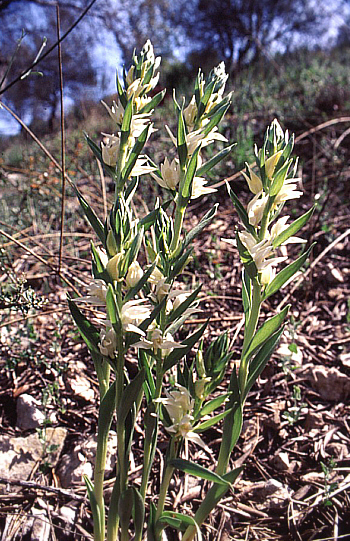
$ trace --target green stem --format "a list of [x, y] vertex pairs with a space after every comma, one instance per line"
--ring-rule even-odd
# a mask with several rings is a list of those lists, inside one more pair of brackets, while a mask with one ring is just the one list
[[[155, 518], [155, 525], [157, 521], [161, 516], [163, 512], [167, 493], [172, 476], [175, 467], [167, 465], [164, 473], [163, 478], [160, 489], [157, 508]], [[176, 457], [176, 447], [175, 440], [176, 439], [172, 438], [170, 444], [167, 460], [168, 461], [171, 459]], [[156, 532], [157, 538], [161, 531], [156, 527]]]
[[252, 302], [251, 309], [247, 325], [245, 329], [244, 338], [242, 349], [242, 355], [239, 370], [239, 381], [241, 393], [243, 393], [245, 386], [248, 374], [248, 363], [249, 359], [245, 355], [247, 349], [254, 335], [258, 323], [258, 319], [260, 314], [261, 304], [261, 286], [259, 283], [257, 277], [253, 281]]
[[178, 247], [179, 243], [180, 236], [182, 228], [185, 211], [186, 207], [182, 205], [178, 204], [180, 203], [178, 200], [176, 207], [175, 213], [174, 232], [172, 240], [170, 247], [170, 252], [172, 256], [174, 256]]

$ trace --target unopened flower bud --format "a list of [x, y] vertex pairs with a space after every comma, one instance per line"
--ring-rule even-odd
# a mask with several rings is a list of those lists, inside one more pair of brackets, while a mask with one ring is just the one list
[[143, 271], [141, 267], [137, 261], [134, 261], [130, 266], [125, 280], [126, 284], [129, 289], [135, 286], [139, 282], [143, 275]]

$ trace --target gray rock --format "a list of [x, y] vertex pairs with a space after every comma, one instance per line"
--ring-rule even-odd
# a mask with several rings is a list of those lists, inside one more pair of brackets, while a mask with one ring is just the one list
[[[96, 436], [91, 436], [87, 439], [79, 442], [69, 454], [62, 456], [57, 472], [62, 488], [69, 488], [72, 484], [81, 483], [83, 475], [86, 475], [92, 479], [93, 473], [93, 467], [95, 460], [97, 441]], [[106, 476], [112, 473], [116, 462], [117, 444], [117, 437], [115, 432], [111, 431], [108, 443], [106, 466], [105, 472]]]
[[[67, 430], [61, 427], [56, 428], [47, 428], [45, 431], [45, 440], [39, 438], [39, 433], [32, 434], [26, 437], [12, 437], [5, 435], [0, 436], [0, 476], [7, 478], [13, 481], [24, 481], [28, 479], [34, 467], [38, 461], [47, 460], [52, 466], [56, 465], [59, 456], [63, 448]], [[0, 485], [0, 492], [5, 490], [5, 485]], [[19, 490], [21, 488], [11, 487], [11, 490]]]
[[29, 394], [22, 394], [17, 401], [17, 426], [25, 430], [30, 429], [37, 428], [43, 424], [45, 420], [45, 415], [40, 409], [41, 403]]

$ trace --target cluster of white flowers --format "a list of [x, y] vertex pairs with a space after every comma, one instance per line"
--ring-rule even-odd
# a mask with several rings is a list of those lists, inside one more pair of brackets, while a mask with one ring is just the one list
[[[270, 231], [267, 226], [261, 236], [260, 231], [262, 221], [266, 214], [268, 208], [269, 218], [281, 204], [288, 200], [300, 197], [304, 193], [296, 189], [299, 178], [286, 178], [278, 192], [272, 197], [268, 192], [277, 173], [276, 168], [284, 150], [278, 150], [273, 155], [266, 158], [263, 165], [267, 181], [266, 187], [264, 188], [261, 176], [253, 171], [251, 167], [246, 163], [247, 173], [242, 172], [250, 190], [254, 195], [253, 199], [247, 204], [247, 212], [249, 223], [256, 229], [257, 235], [244, 231], [239, 233], [240, 240], [248, 250], [255, 263], [260, 276], [260, 284], [267, 285], [272, 281], [276, 273], [276, 266], [287, 257], [276, 257], [276, 250], [273, 245], [274, 239], [288, 227], [289, 216], [285, 216], [279, 219], [271, 226]], [[288, 142], [288, 132], [284, 133], [276, 118], [269, 129], [274, 130], [276, 140]], [[290, 243], [305, 242], [302, 238], [290, 237], [284, 244]], [[229, 243], [233, 244], [236, 242], [229, 239], [222, 239]], [[262, 148], [257, 155], [261, 158]]]
[[164, 405], [171, 420], [172, 424], [165, 429], [171, 434], [191, 441], [201, 446], [202, 448], [207, 449], [207, 447], [198, 434], [192, 430], [194, 418], [193, 417], [194, 401], [186, 388], [180, 385], [177, 385], [177, 389], [169, 392], [165, 391], [167, 397], [156, 400]]

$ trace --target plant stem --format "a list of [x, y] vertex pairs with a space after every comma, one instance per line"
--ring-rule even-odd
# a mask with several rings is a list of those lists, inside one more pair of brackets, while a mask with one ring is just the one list
[[[174, 469], [174, 467], [167, 465], [164, 473], [163, 478], [160, 489], [157, 508], [155, 518], [155, 525], [162, 514], [164, 509], [165, 502], [168, 489]], [[172, 438], [170, 444], [167, 462], [176, 456], [176, 447], [175, 440], [176, 439]], [[156, 527], [157, 537], [160, 532]]]
[[248, 359], [245, 354], [254, 335], [257, 325], [261, 307], [261, 287], [256, 277], [253, 281], [252, 302], [251, 306], [251, 310], [246, 328], [245, 329], [241, 360], [239, 370], [239, 381], [241, 393], [243, 393], [247, 378], [248, 374]]

